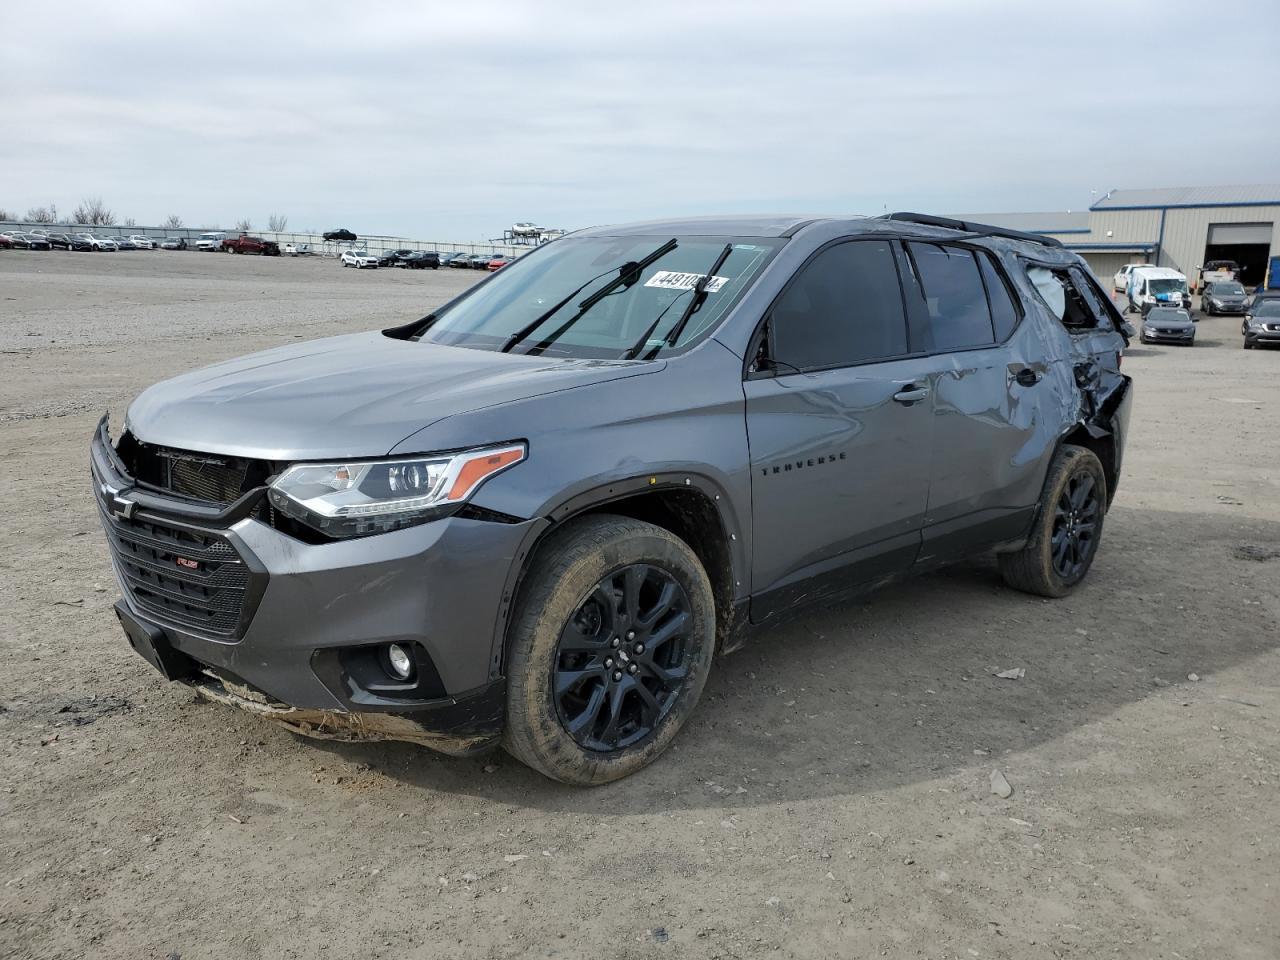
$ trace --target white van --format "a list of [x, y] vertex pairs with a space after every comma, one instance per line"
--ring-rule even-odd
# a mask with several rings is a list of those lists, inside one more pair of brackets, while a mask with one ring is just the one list
[[200, 235], [195, 244], [196, 249], [202, 251], [220, 251], [222, 247], [222, 242], [226, 238], [226, 234], [221, 232], [207, 232]]
[[1136, 267], [1131, 271], [1127, 289], [1128, 303], [1127, 308], [1129, 312], [1139, 312], [1144, 316], [1154, 306], [1175, 306], [1191, 311], [1191, 300], [1186, 276], [1174, 269], [1163, 267]]

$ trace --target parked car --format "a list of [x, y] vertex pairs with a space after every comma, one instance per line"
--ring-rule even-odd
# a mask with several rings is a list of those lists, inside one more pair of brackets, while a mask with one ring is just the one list
[[31, 250], [51, 250], [52, 246], [46, 237], [21, 231], [11, 231], [6, 234], [10, 239], [15, 248]]
[[355, 242], [358, 238], [356, 234], [344, 228], [339, 229], [327, 232], [323, 234], [323, 239], [327, 242], [334, 241]]
[[201, 234], [197, 239], [195, 246], [198, 251], [212, 252], [221, 250], [223, 241], [226, 239], [226, 234], [222, 232], [207, 232]]
[[342, 253], [340, 258], [342, 267], [355, 267], [359, 269], [370, 268], [377, 268], [379, 264], [379, 258], [376, 254], [372, 254], [365, 250], [349, 250]]
[[487, 269], [491, 272], [495, 271], [514, 261], [514, 257], [504, 255], [500, 255], [490, 259], [487, 265]]
[[1138, 267], [1148, 267], [1154, 265], [1146, 263], [1130, 263], [1122, 266], [1113, 277], [1113, 290], [1117, 292], [1127, 292], [1131, 271]]
[[441, 255], [441, 265], [451, 267], [469, 267], [469, 254], [457, 251]]
[[146, 249], [148, 250], [155, 249], [156, 243], [154, 239], [145, 235], [130, 235], [128, 238], [133, 245], [138, 249]]
[[105, 416], [91, 441], [94, 487], [123, 597], [114, 607], [131, 646], [168, 678], [189, 683], [204, 697], [274, 718], [299, 733], [349, 739], [400, 739], [465, 756], [499, 743], [532, 768], [565, 783], [600, 784], [640, 770], [665, 751], [695, 709], [715, 656], [814, 600], [845, 596], [979, 553], [993, 552], [1008, 585], [1044, 597], [1065, 597], [1084, 580], [1099, 548], [1129, 429], [1130, 379], [1120, 372], [1123, 321], [1083, 260], [1054, 239], [942, 218], [900, 214], [873, 219], [742, 217], [590, 228], [538, 249], [427, 316], [395, 328], [288, 345], [154, 385], [129, 405], [124, 433], [113, 443]]
[[110, 240], [117, 245], [117, 249], [124, 251], [134, 250], [139, 249], [136, 244], [132, 242], [129, 238], [122, 236], [111, 236]]
[[1249, 296], [1246, 302], [1246, 312], [1250, 312], [1254, 306], [1268, 299], [1280, 299], [1280, 288], [1273, 288], [1269, 289], [1256, 289]]
[[1239, 282], [1232, 280], [1211, 282], [1205, 285], [1201, 298], [1201, 309], [1206, 315], [1225, 314], [1242, 314], [1246, 312], [1246, 292]]
[[310, 255], [311, 251], [309, 244], [300, 244], [286, 243], [283, 249], [284, 254], [290, 256], [303, 256]]
[[12, 249], [14, 246], [14, 242], [10, 235], [6, 233], [0, 233], [0, 249]]
[[1165, 342], [1194, 345], [1195, 331], [1195, 324], [1187, 310], [1175, 307], [1156, 307], [1149, 310], [1143, 318], [1140, 330], [1140, 339], [1142, 343]]
[[413, 251], [406, 249], [388, 250], [379, 251], [379, 265], [385, 267], [392, 266], [396, 266], [400, 258], [407, 255]]
[[119, 248], [114, 242], [107, 238], [98, 236], [94, 234], [82, 234], [78, 237], [88, 244], [90, 250], [102, 252], [116, 252]]
[[71, 250], [73, 246], [72, 239], [70, 236], [64, 233], [53, 233], [49, 234], [40, 234], [50, 243], [51, 248], [67, 250]]
[[177, 237], [166, 237], [160, 243], [160, 248], [166, 250], [183, 250], [187, 249], [187, 242], [185, 238]]
[[86, 252], [94, 250], [92, 244], [82, 236], [78, 235], [61, 235], [66, 237], [68, 245], [67, 249], [79, 252]]
[[399, 259], [397, 265], [404, 268], [415, 269], [437, 269], [440, 265], [439, 254], [429, 251], [413, 251]]
[[1280, 344], [1280, 298], [1264, 298], [1254, 303], [1244, 318], [1242, 325], [1243, 349], [1251, 349], [1257, 345], [1273, 345]]
[[237, 237], [224, 239], [222, 245], [223, 252], [235, 254], [256, 254], [264, 256], [279, 256], [281, 251], [277, 242], [243, 233]]
[[468, 258], [468, 266], [473, 269], [487, 270], [489, 261], [493, 258], [493, 254], [485, 254], [477, 253], [471, 254]]

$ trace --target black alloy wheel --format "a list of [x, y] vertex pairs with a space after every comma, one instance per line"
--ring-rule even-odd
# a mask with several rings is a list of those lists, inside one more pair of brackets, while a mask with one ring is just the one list
[[1056, 504], [1051, 540], [1053, 566], [1056, 573], [1065, 580], [1074, 580], [1087, 565], [1097, 544], [1096, 532], [1101, 508], [1099, 492], [1092, 476], [1084, 472], [1074, 475], [1063, 490]]
[[691, 652], [689, 637], [693, 621], [686, 591], [671, 573], [657, 566], [637, 563], [618, 568], [599, 581], [574, 611], [560, 633], [553, 665], [552, 695], [562, 726], [578, 745], [588, 751], [605, 752], [619, 750], [646, 740], [670, 711], [689, 677]]

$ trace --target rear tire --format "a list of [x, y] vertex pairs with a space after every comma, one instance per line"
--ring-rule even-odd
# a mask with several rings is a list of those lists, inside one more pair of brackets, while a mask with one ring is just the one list
[[1100, 544], [1107, 501], [1106, 476], [1100, 461], [1089, 449], [1067, 444], [1060, 449], [1050, 469], [1031, 535], [1021, 551], [998, 555], [1000, 570], [1006, 584], [1018, 590], [1045, 597], [1060, 598], [1070, 593], [1087, 575]]
[[504, 746], [513, 756], [549, 778], [573, 785], [598, 785], [625, 777], [650, 764], [667, 748], [695, 708], [708, 675], [715, 646], [715, 608], [710, 580], [691, 548], [671, 532], [652, 524], [615, 515], [592, 515], [554, 531], [540, 548], [520, 596], [508, 633], [507, 708]]

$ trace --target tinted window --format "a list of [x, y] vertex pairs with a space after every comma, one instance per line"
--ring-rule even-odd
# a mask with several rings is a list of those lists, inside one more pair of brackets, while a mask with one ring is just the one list
[[1019, 314], [1006, 284], [989, 257], [979, 254], [978, 259], [987, 291], [995, 337], [998, 342], [1004, 340], [1011, 334], [1019, 319]]
[[785, 366], [808, 370], [842, 366], [901, 355], [907, 352], [906, 325], [897, 272], [889, 243], [881, 241], [858, 241], [839, 244], [821, 252], [803, 268], [775, 304], [770, 316], [774, 357]]
[[992, 323], [982, 279], [973, 253], [967, 249], [934, 244], [910, 243], [909, 247], [919, 276], [931, 320], [936, 350], [942, 351], [991, 344], [994, 338]]

